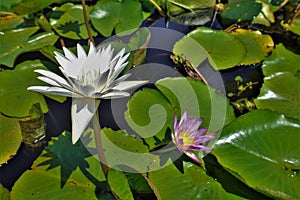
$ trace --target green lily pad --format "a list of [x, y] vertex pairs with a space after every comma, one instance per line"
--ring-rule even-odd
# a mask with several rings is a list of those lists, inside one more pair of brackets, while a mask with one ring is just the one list
[[260, 0], [257, 2], [261, 2], [266, 4], [270, 7], [270, 11], [273, 12], [277, 11], [279, 9], [287, 3], [289, 1], [283, 0]]
[[194, 66], [198, 66], [202, 61], [208, 57], [210, 63], [216, 70], [220, 70], [230, 68], [241, 63], [246, 54], [246, 49], [243, 43], [238, 39], [228, 33], [224, 31], [209, 29], [211, 28], [201, 27], [191, 32], [186, 36], [180, 40], [175, 44], [173, 49], [173, 53], [177, 55], [182, 55], [187, 58]]
[[145, 139], [150, 148], [154, 148], [156, 143], [152, 136], [154, 135], [162, 140], [165, 137], [165, 133], [168, 127], [170, 127], [173, 123], [174, 111], [169, 103], [165, 97], [159, 92], [155, 90], [146, 88], [138, 92], [133, 95], [128, 103], [128, 109], [125, 113], [125, 118], [130, 127], [143, 138]]
[[[296, 19], [294, 20], [290, 23], [286, 23], [286, 24], [282, 22], [281, 25], [285, 28], [294, 33], [300, 36], [300, 19]], [[299, 14], [297, 15], [300, 15], [300, 11]]]
[[148, 147], [144, 144], [142, 139], [129, 134], [123, 130], [115, 131], [108, 128], [104, 128], [101, 132], [101, 136], [102, 144], [106, 161], [109, 167], [119, 170], [130, 172], [145, 172], [160, 168], [161, 167], [159, 161], [159, 156], [149, 153]]
[[103, 36], [107, 37], [111, 36], [114, 29], [116, 34], [120, 34], [125, 31], [127, 35], [128, 33], [132, 31], [140, 26], [143, 20], [143, 16], [142, 9], [140, 2], [136, 0], [124, 0], [120, 1], [116, 0], [102, 0], [97, 2], [97, 3], [93, 8], [90, 14], [91, 21], [96, 30], [98, 30]]
[[125, 174], [131, 189], [134, 194], [141, 195], [152, 195], [153, 193], [152, 189], [151, 188], [147, 182], [142, 174], [138, 173], [127, 173]]
[[17, 25], [21, 24], [24, 21], [22, 16], [19, 16], [12, 13], [12, 14], [7, 15], [5, 16], [1, 16], [0, 19], [0, 31], [6, 30], [9, 29], [13, 29], [17, 27]]
[[227, 193], [222, 187], [220, 183], [216, 181], [212, 178], [206, 175], [206, 171], [199, 167], [193, 164], [184, 162], [184, 173], [182, 174], [174, 165], [170, 165], [162, 169], [153, 172], [149, 172], [147, 179], [154, 192], [159, 199], [163, 200], [167, 200], [174, 199], [172, 200], [187, 199], [191, 199], [195, 200], [199, 199], [220, 199], [224, 200], [245, 199], [230, 193]]
[[259, 14], [262, 9], [262, 4], [257, 2], [254, 0], [229, 0], [228, 3], [227, 5], [226, 3], [224, 10], [221, 15], [222, 15], [222, 17], [230, 20], [238, 22], [243, 21], [251, 21]]
[[3, 200], [9, 200], [10, 198], [10, 196], [9, 191], [0, 184], [0, 199]]
[[264, 83], [261, 89], [260, 94], [255, 101], [256, 106], [261, 109], [268, 109], [282, 113], [289, 117], [293, 117], [300, 120], [300, 78], [299, 80], [300, 72], [300, 64], [299, 66], [300, 55], [295, 54], [289, 51], [281, 44], [277, 45], [271, 56], [266, 59], [263, 64]]
[[137, 66], [143, 63], [146, 56], [147, 50], [147, 46], [150, 40], [151, 36], [150, 30], [144, 27], [137, 30], [135, 34], [131, 37], [129, 42], [128, 45], [131, 49], [133, 52], [133, 65], [136, 66]]
[[207, 85], [200, 81], [188, 78], [179, 77], [181, 78], [167, 78], [159, 80], [155, 85], [161, 92], [165, 96], [166, 96], [174, 110], [172, 116], [173, 118], [174, 113], [181, 114], [187, 109], [189, 111], [189, 115], [195, 116], [199, 116], [204, 119], [203, 124], [204, 127], [208, 127], [208, 132], [215, 133], [219, 131], [226, 124], [227, 124], [235, 118], [232, 107], [231, 107], [227, 98], [222, 95], [217, 91], [213, 88]]
[[114, 195], [118, 197], [118, 199], [134, 200], [133, 196], [128, 183], [127, 179], [125, 175], [122, 171], [116, 170], [111, 168], [108, 173], [107, 180], [108, 178], [108, 184], [109, 184], [111, 189], [114, 193]]
[[12, 5], [12, 11], [18, 14], [22, 14], [33, 13], [41, 10], [45, 8], [54, 3], [60, 3], [64, 0], [23, 0], [21, 1], [16, 3]]
[[42, 33], [32, 36], [30, 36], [40, 28], [37, 27], [33, 27], [29, 28], [25, 28], [13, 30], [4, 31], [3, 34], [0, 34], [0, 64], [3, 64], [9, 67], [13, 67], [14, 65], [15, 60], [17, 57], [19, 55], [26, 52], [38, 50], [46, 46], [53, 45], [56, 41], [59, 38], [53, 33]]
[[266, 110], [256, 110], [248, 113], [238, 118], [223, 129], [221, 137], [216, 144], [213, 151], [211, 153], [215, 155], [222, 166], [230, 171], [234, 175], [249, 186], [276, 199], [300, 199], [300, 194], [299, 190], [300, 186], [300, 161], [299, 130], [300, 126], [299, 121], [293, 119], [289, 119], [284, 116], [274, 112]]
[[260, 24], [266, 26], [270, 26], [272, 22], [273, 24], [275, 21], [275, 17], [273, 13], [272, 11], [271, 13], [269, 6], [267, 4], [263, 3], [262, 4], [262, 11], [253, 19], [251, 23], [254, 24]]
[[42, 94], [26, 90], [29, 86], [38, 85], [44, 85], [44, 83], [37, 79], [38, 74], [33, 71], [36, 69], [46, 69], [44, 65], [38, 60], [34, 61], [26, 61], [16, 66], [15, 70], [7, 70], [0, 72], [0, 89], [1, 93], [0, 104], [0, 112], [1, 112], [9, 116], [19, 117], [23, 117], [27, 116], [33, 104], [39, 103], [43, 112], [46, 113], [48, 110], [47, 106]]
[[170, 19], [178, 23], [183, 24], [189, 26], [197, 26], [202, 25], [211, 20], [211, 19], [213, 15], [213, 9], [215, 5], [216, 1], [212, 0], [204, 0], [200, 1], [196, 0], [162, 0], [161, 3], [162, 8], [164, 9]]
[[19, 122], [18, 124], [18, 119], [4, 117], [4, 116], [0, 114], [0, 164], [4, 163], [14, 156], [16, 153], [22, 141], [22, 135], [20, 129]]
[[[71, 138], [71, 133], [65, 132], [57, 138], [53, 138], [48, 147], [44, 150], [34, 163], [31, 170], [27, 170], [17, 181], [13, 187], [11, 193], [11, 199], [51, 199], [55, 196], [64, 199], [88, 200], [93, 199], [98, 199], [96, 195], [96, 189], [102, 192], [101, 181], [105, 180], [98, 160], [89, 154], [82, 142], [80, 141], [73, 145]], [[90, 131], [89, 130], [84, 139], [89, 140]]]
[[[82, 6], [80, 5], [75, 5], [71, 3], [66, 3], [60, 7], [56, 7], [53, 9], [53, 13], [51, 14], [50, 23], [57, 33], [62, 36], [68, 38], [78, 40], [83, 39], [87, 39], [88, 35], [86, 27], [84, 21]], [[91, 7], [86, 6], [87, 14], [91, 11]], [[91, 28], [92, 35], [95, 36], [98, 34], [92, 29]]]
[[245, 45], [246, 49], [246, 54], [242, 61], [241, 60], [241, 64], [248, 65], [257, 63], [263, 60], [273, 49], [274, 43], [271, 37], [271, 36], [262, 34], [258, 31], [254, 31], [243, 29], [237, 29], [233, 31], [235, 32], [231, 32], [231, 36], [232, 35], [237, 38]]
[[12, 0], [8, 1], [1, 1], [0, 8], [1, 11], [9, 12], [12, 11], [12, 8], [11, 8], [13, 4], [15, 4], [20, 2], [23, 0]]

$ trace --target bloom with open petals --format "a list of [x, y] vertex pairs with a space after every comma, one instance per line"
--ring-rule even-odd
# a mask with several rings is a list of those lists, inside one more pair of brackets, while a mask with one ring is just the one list
[[180, 120], [181, 121], [177, 120], [177, 117], [175, 113], [174, 118], [174, 131], [172, 134], [172, 139], [179, 151], [184, 153], [195, 161], [199, 163], [200, 163], [200, 161], [198, 157], [192, 152], [195, 151], [208, 151], [213, 149], [209, 148], [203, 144], [215, 138], [215, 135], [206, 135], [207, 131], [207, 128], [203, 128], [199, 129], [199, 126], [203, 123], [203, 119], [198, 120], [196, 117], [189, 116], [187, 111], [186, 109]]
[[127, 90], [139, 87], [148, 81], [125, 81], [130, 75], [129, 73], [119, 77], [119, 76], [128, 63], [127, 60], [129, 54], [125, 54], [125, 49], [123, 49], [114, 56], [114, 50], [109, 46], [105, 48], [101, 48], [97, 49], [92, 43], [87, 55], [85, 51], [78, 43], [77, 48], [77, 56], [65, 47], [63, 49], [65, 55], [55, 52], [56, 59], [60, 65], [59, 69], [65, 77], [62, 77], [50, 71], [39, 69], [34, 71], [42, 75], [37, 78], [49, 84], [51, 86], [32, 86], [28, 88], [28, 90], [45, 93], [70, 97], [73, 97], [72, 106], [72, 140], [74, 144], [77, 141], [94, 115], [100, 103], [100, 99], [111, 99], [129, 96], [130, 94]]

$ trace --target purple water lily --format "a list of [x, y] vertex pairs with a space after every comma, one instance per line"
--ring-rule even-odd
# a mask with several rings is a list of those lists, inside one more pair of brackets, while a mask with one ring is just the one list
[[179, 151], [184, 153], [199, 164], [201, 163], [200, 159], [192, 152], [195, 151], [208, 151], [213, 149], [208, 147], [203, 144], [203, 143], [207, 142], [215, 138], [215, 135], [205, 135], [207, 132], [207, 128], [203, 128], [199, 129], [199, 126], [203, 123], [203, 119], [198, 120], [197, 117], [193, 117], [188, 115], [188, 111], [186, 109], [179, 122], [177, 119], [176, 113], [174, 116], [174, 131], [172, 135], [172, 139]]

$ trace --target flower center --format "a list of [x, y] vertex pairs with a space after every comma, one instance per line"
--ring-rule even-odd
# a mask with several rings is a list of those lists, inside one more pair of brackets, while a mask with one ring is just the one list
[[191, 146], [196, 145], [195, 140], [194, 142], [194, 137], [188, 132], [181, 132], [179, 136], [179, 139], [181, 139], [183, 143], [183, 146]]
[[100, 70], [90, 70], [86, 72], [82, 70], [82, 73], [78, 76], [78, 80], [84, 85], [88, 85], [95, 86], [97, 83], [98, 77], [102, 76], [101, 75]]

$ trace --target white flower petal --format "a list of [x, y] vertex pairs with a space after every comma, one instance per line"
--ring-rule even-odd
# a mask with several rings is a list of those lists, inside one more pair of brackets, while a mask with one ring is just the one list
[[38, 70], [34, 70], [34, 71], [51, 79], [61, 85], [66, 85], [64, 86], [70, 87], [69, 83], [63, 78], [52, 72], [47, 70], [37, 69]]
[[115, 80], [109, 81], [107, 81], [106, 86], [103, 90], [100, 91], [105, 92], [111, 89], [116, 86], [121, 82], [127, 79], [131, 74], [126, 74], [124, 75], [119, 78]]
[[60, 87], [62, 86], [55, 81], [54, 80], [47, 77], [41, 76], [40, 76], [36, 78], [38, 78], [38, 79], [44, 82], [54, 86]]
[[50, 94], [62, 96], [64, 96], [76, 98], [81, 98], [83, 97], [66, 89], [58, 87], [39, 86], [30, 86], [32, 87], [28, 87], [27, 90], [38, 92]]
[[108, 81], [111, 81], [117, 78], [126, 66], [127, 66], [128, 62], [126, 62], [118, 68], [115, 68], [110, 70], [110, 74], [107, 76], [109, 76]]
[[111, 89], [116, 90], [122, 91], [134, 88], [136, 88], [147, 83], [149, 81], [122, 81], [124, 82], [120, 82], [120, 83]]
[[72, 61], [77, 59], [77, 57], [72, 53], [74, 52], [72, 52], [68, 49], [65, 47], [63, 47], [63, 50], [66, 58], [72, 62]]
[[72, 141], [74, 145], [78, 140], [84, 131], [94, 115], [100, 103], [100, 100], [88, 99], [73, 99], [72, 104], [71, 114], [72, 116]]
[[130, 96], [130, 93], [126, 92], [122, 92], [116, 91], [118, 92], [110, 92], [104, 95], [98, 94], [96, 92], [95, 97], [99, 96], [99, 98], [104, 99], [113, 99], [126, 97]]
[[57, 52], [54, 52], [55, 56], [56, 59], [62, 68], [66, 71], [67, 71], [69, 76], [75, 77], [77, 76], [76, 69], [74, 69], [74, 65], [73, 62], [72, 62], [65, 57], [61, 54]]
[[77, 53], [78, 59], [82, 59], [82, 60], [86, 58], [87, 56], [87, 55], [84, 49], [83, 48], [80, 44], [77, 44]]

